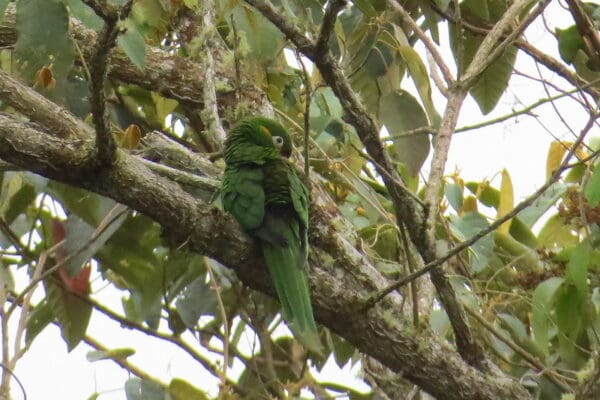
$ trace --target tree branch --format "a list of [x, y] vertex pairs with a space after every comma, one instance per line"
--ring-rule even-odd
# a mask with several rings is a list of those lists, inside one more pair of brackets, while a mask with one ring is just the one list
[[[389, 296], [379, 305], [357, 319], [356, 308], [372, 291], [385, 286], [386, 281], [348, 239], [352, 235], [340, 228], [341, 219], [324, 195], [314, 192], [311, 219], [311, 270], [310, 278], [317, 319], [350, 341], [363, 352], [376, 358], [389, 368], [398, 372], [433, 395], [449, 399], [527, 399], [529, 394], [514, 381], [483, 373], [467, 365], [454, 353], [428, 332], [422, 332], [418, 338], [414, 336], [409, 322], [394, 311], [400, 309], [401, 302], [397, 295]], [[274, 293], [257, 246], [248, 239], [233, 218], [212, 206], [199, 202], [175, 184], [153, 173], [128, 154], [119, 151], [119, 162], [98, 172], [90, 180], [86, 162], [94, 152], [93, 144], [79, 140], [57, 138], [43, 133], [33, 125], [17, 121], [5, 115], [0, 115], [0, 158], [47, 177], [90, 190], [112, 198], [151, 217], [163, 226], [166, 238], [175, 244], [186, 242], [193, 251], [209, 256], [234, 269], [244, 284], [270, 294]]]

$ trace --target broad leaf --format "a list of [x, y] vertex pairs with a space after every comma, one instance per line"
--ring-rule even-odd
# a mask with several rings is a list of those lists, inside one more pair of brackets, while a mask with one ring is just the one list
[[140, 378], [130, 378], [125, 384], [125, 392], [127, 400], [170, 400], [168, 394], [164, 388], [153, 382], [139, 379]]
[[395, 159], [403, 163], [407, 168], [410, 175], [415, 176], [419, 171], [428, 156], [430, 149], [430, 141], [428, 135], [415, 135], [399, 137], [403, 132], [413, 129], [428, 126], [428, 120], [426, 115], [422, 108], [415, 98], [405, 91], [395, 91], [381, 98], [379, 110], [379, 119], [387, 128], [390, 136], [394, 138], [393, 153]]
[[197, 388], [188, 382], [181, 379], [175, 378], [171, 380], [168, 388], [168, 392], [172, 400], [208, 400], [209, 398], [204, 391]]
[[216, 295], [209, 283], [207, 283], [205, 277], [201, 276], [196, 279], [185, 289], [180, 297], [176, 301], [176, 308], [187, 327], [192, 328], [197, 324], [198, 320], [201, 315], [214, 315], [216, 311], [217, 300]]
[[[450, 225], [453, 233], [462, 241], [468, 240], [476, 234], [489, 226], [489, 223], [483, 215], [475, 212], [470, 212], [458, 217], [450, 217]], [[473, 272], [479, 272], [485, 268], [488, 264], [488, 259], [492, 255], [494, 247], [494, 240], [491, 234], [487, 234], [473, 245], [469, 250], [470, 256], [470, 267]]]
[[117, 38], [117, 42], [131, 61], [138, 69], [143, 70], [145, 66], [145, 43], [144, 38], [136, 26], [131, 20], [124, 21], [124, 28], [127, 30]]
[[92, 306], [64, 288], [51, 281], [46, 281], [45, 284], [47, 295], [47, 300], [60, 327], [61, 333], [69, 351], [73, 350], [85, 336], [92, 311]]
[[68, 13], [63, 3], [57, 0], [18, 0], [17, 5], [16, 16], [17, 40], [15, 47], [15, 54], [20, 66], [22, 75], [27, 82], [32, 82], [35, 74], [43, 67], [50, 68], [58, 86], [65, 80], [74, 60], [75, 53], [69, 30], [69, 22]]
[[532, 313], [531, 326], [534, 340], [545, 356], [549, 355], [549, 334], [550, 324], [552, 320], [551, 315], [553, 300], [556, 291], [563, 282], [563, 278], [553, 277], [539, 284], [533, 293], [532, 300]]

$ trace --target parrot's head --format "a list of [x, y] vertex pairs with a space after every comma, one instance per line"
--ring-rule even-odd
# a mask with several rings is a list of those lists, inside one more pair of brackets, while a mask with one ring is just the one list
[[226, 163], [250, 161], [255, 162], [260, 164], [268, 159], [279, 157], [290, 158], [293, 146], [290, 135], [279, 123], [271, 119], [263, 117], [254, 117], [242, 120], [232, 129], [229, 136], [226, 141], [224, 155]]

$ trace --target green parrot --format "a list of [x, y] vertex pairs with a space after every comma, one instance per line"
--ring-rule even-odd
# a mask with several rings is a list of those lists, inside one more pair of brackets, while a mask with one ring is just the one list
[[308, 281], [308, 245], [307, 241], [309, 192], [293, 165], [288, 160], [292, 151], [291, 137], [280, 124], [268, 118], [256, 117], [243, 120], [232, 129], [225, 143], [224, 156], [226, 164], [222, 187], [222, 200], [224, 209], [232, 214], [244, 229], [259, 242], [283, 310], [283, 316], [297, 339], [309, 350], [320, 353], [321, 347], [311, 305]]

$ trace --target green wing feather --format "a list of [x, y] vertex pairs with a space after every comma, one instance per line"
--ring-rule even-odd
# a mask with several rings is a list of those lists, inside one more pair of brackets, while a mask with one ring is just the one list
[[261, 168], [253, 167], [242, 167], [228, 166], [225, 170], [221, 192], [222, 196], [223, 208], [232, 214], [245, 230], [250, 230], [258, 228], [262, 223], [264, 216], [265, 194], [262, 186], [264, 174]]

